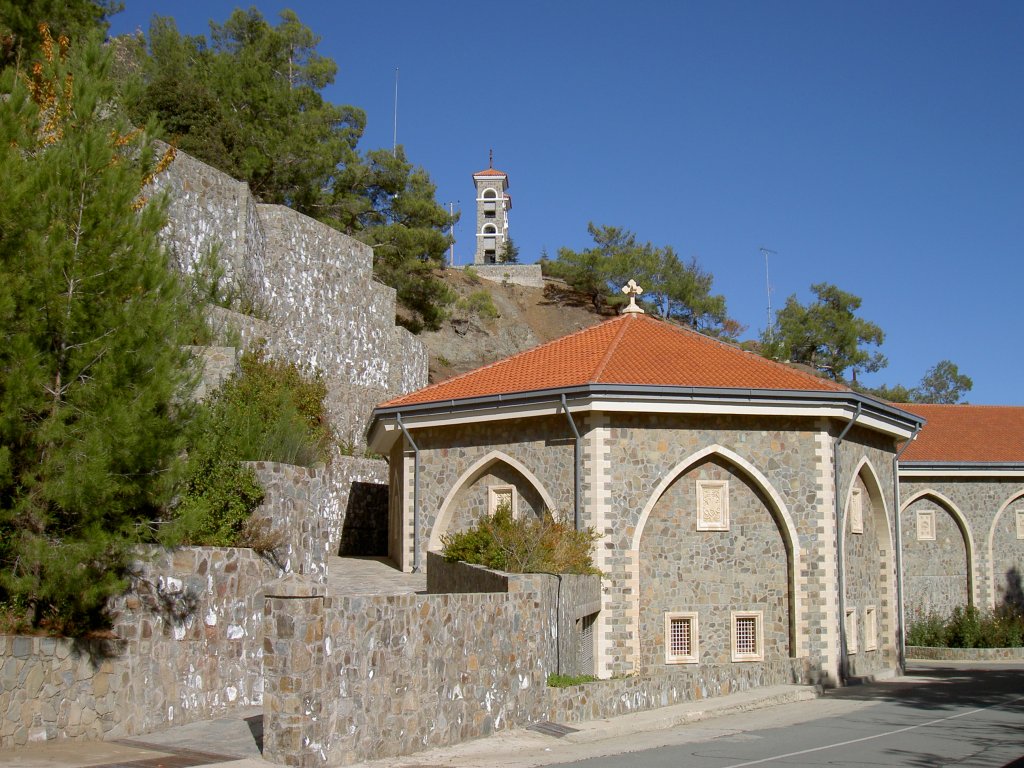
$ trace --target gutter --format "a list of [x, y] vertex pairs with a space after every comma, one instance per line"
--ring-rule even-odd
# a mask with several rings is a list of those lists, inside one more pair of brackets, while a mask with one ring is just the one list
[[419, 449], [403, 422], [400, 412], [396, 412], [396, 422], [406, 439], [413, 448], [414, 456], [413, 499], [413, 541], [414, 545], [413, 566], [412, 573], [420, 573], [420, 537], [419, 533], [420, 523], [419, 495], [420, 461]]
[[574, 527], [576, 531], [581, 530], [581, 508], [582, 448], [580, 434], [569, 410], [564, 392], [561, 396], [561, 405], [565, 413], [574, 436]]
[[833, 443], [833, 459], [835, 488], [834, 493], [836, 529], [836, 549], [838, 565], [838, 599], [840, 648], [839, 683], [844, 685], [848, 675], [848, 647], [846, 633], [845, 606], [845, 559], [843, 541], [845, 518], [842, 508], [843, 504], [840, 494], [841, 490], [841, 475], [839, 461], [839, 447], [862, 413], [862, 404], [858, 401], [856, 413]]
[[894, 511], [896, 527], [896, 573], [898, 637], [897, 648], [897, 659], [901, 674], [905, 672], [905, 620], [904, 585], [902, 555], [902, 522], [900, 496], [899, 459], [916, 438], [922, 427], [917, 425], [913, 434], [893, 457], [893, 481]]

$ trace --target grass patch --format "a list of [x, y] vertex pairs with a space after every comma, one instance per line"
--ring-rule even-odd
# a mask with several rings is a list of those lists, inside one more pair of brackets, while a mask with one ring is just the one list
[[550, 673], [547, 679], [547, 686], [554, 688], [564, 688], [587, 683], [595, 682], [599, 679], [592, 675], [565, 675], [554, 673]]

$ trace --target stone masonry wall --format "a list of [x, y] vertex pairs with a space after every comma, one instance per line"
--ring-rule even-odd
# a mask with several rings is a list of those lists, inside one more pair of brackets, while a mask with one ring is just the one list
[[546, 676], [554, 662], [536, 638], [551, 631], [537, 593], [511, 594], [422, 595], [335, 598], [272, 596], [267, 599], [265, 619], [268, 705], [265, 710], [264, 759], [295, 766], [341, 765], [374, 758], [398, 755], [487, 735], [536, 720], [546, 708]]
[[159, 552], [139, 564], [133, 590], [114, 603], [116, 641], [81, 643], [66, 639], [0, 636], [0, 750], [45, 740], [118, 738], [215, 717], [235, 707], [260, 704], [263, 696], [262, 657], [262, 617], [264, 585], [278, 576], [278, 569], [248, 550], [216, 548], [186, 548], [171, 552]]
[[486, 264], [478, 263], [471, 266], [480, 278], [499, 283], [507, 283], [529, 287], [544, 288], [544, 282], [540, 264]]
[[[964, 535], [945, 505], [930, 497], [923, 497], [909, 504], [901, 513], [904, 580], [904, 605], [908, 623], [933, 612], [945, 616], [950, 614], [955, 607], [969, 605], [971, 601], [968, 562], [968, 548]], [[919, 539], [917, 527], [918, 512], [929, 513], [933, 524], [934, 539]]]
[[[1020, 587], [1019, 579], [1024, 576], [1024, 539], [1017, 539], [1016, 517], [1018, 510], [1024, 513], [1024, 477], [959, 478], [955, 476], [920, 478], [901, 471], [900, 493], [903, 504], [909, 499], [924, 496], [925, 500], [914, 503], [914, 508], [932, 508], [936, 510], [936, 522], [944, 524], [939, 513], [944, 508], [962, 518], [973, 545], [971, 556], [973, 568], [972, 578], [978, 607], [988, 609], [1001, 602], [1009, 589], [1011, 594]], [[906, 544], [914, 546], [908, 539], [916, 537], [916, 519], [904, 514], [903, 537]], [[912, 582], [914, 578], [909, 565], [905, 564], [905, 581]]]
[[259, 521], [265, 540], [264, 544], [272, 553], [271, 558], [283, 573], [294, 573], [305, 577], [318, 584], [326, 583], [329, 537], [326, 522], [320, 513], [323, 503], [323, 485], [324, 467], [310, 468], [274, 462], [249, 462], [265, 492], [264, 502], [253, 514], [254, 522]]

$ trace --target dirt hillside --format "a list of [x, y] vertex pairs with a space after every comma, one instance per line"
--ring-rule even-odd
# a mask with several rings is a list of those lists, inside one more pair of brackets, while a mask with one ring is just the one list
[[[497, 283], [465, 275], [461, 270], [448, 270], [445, 279], [460, 298], [452, 314], [439, 331], [423, 333], [419, 336], [430, 352], [430, 383], [440, 381], [598, 323], [607, 318], [596, 314], [586, 298], [571, 290], [561, 281], [546, 279], [544, 289]], [[489, 298], [497, 317], [493, 317], [484, 294]]]

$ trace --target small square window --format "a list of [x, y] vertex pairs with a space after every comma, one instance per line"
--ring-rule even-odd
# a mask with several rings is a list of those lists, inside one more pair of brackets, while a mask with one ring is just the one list
[[697, 530], [729, 530], [729, 508], [728, 485], [727, 481], [697, 481]]
[[506, 506], [514, 519], [518, 516], [518, 500], [515, 486], [507, 485], [498, 486], [488, 486], [488, 514], [492, 516], [497, 512], [500, 507]]
[[845, 626], [847, 653], [853, 654], [858, 652], [857, 621], [857, 613], [856, 608], [846, 608], [845, 615]]
[[917, 539], [920, 541], [934, 541], [936, 537], [935, 527], [934, 510], [928, 509], [917, 510], [916, 520], [917, 528]]
[[732, 612], [732, 661], [736, 662], [749, 661], [762, 661], [764, 657], [763, 644], [763, 612]]
[[697, 663], [699, 658], [698, 637], [698, 621], [697, 614], [693, 612], [674, 612], [665, 614], [665, 661], [670, 664], [677, 663]]
[[877, 616], [875, 606], [867, 606], [865, 609], [865, 628], [864, 647], [865, 651], [877, 650]]
[[863, 516], [862, 495], [859, 488], [855, 488], [851, 495], [849, 512], [850, 514], [850, 529], [853, 534], [863, 534]]

